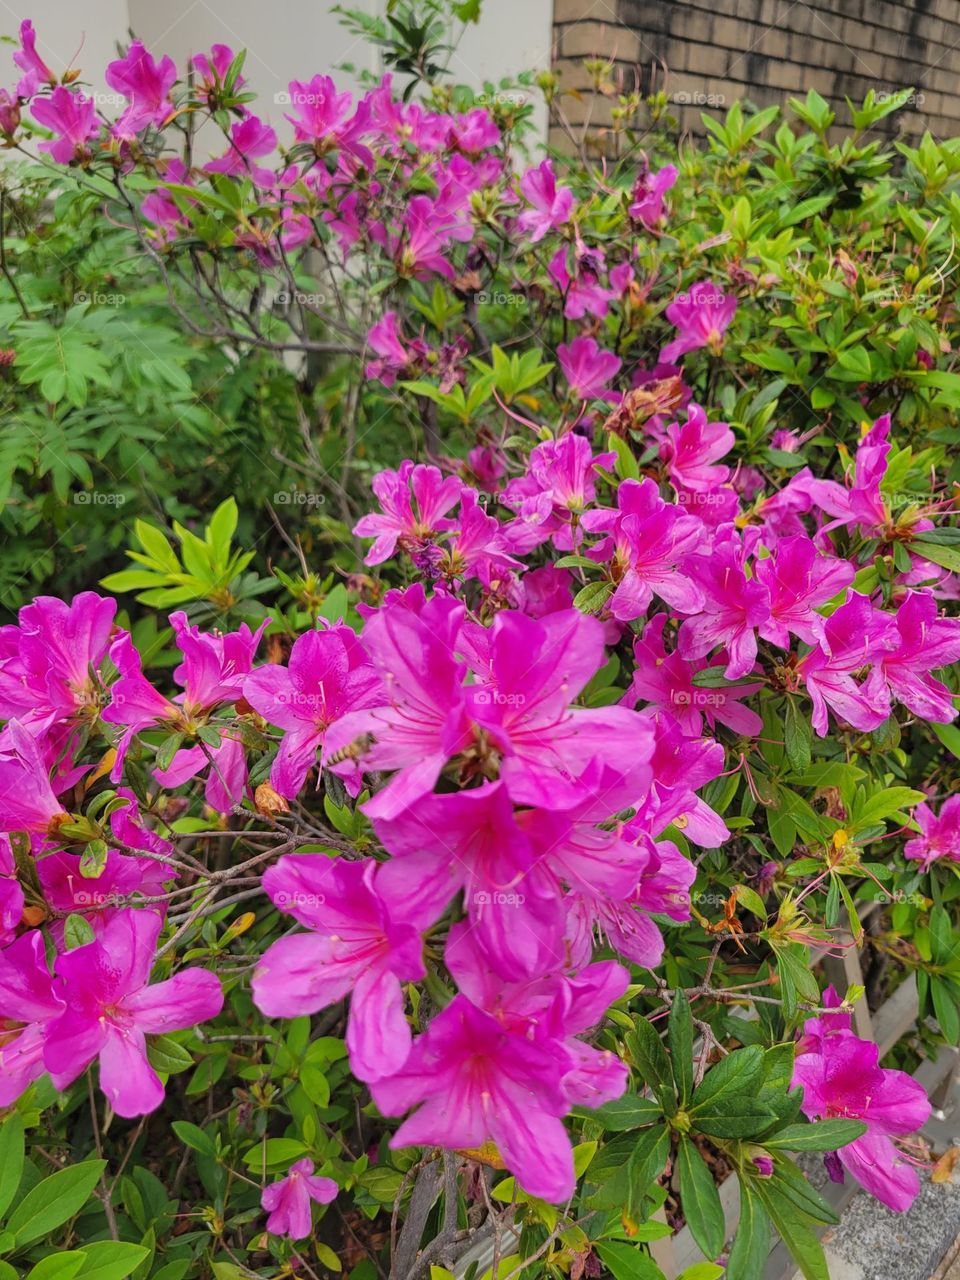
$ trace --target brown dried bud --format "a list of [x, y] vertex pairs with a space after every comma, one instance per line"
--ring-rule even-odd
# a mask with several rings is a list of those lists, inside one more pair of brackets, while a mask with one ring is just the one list
[[264, 816], [273, 817], [290, 811], [287, 801], [268, 783], [262, 783], [256, 787], [254, 797], [256, 810]]

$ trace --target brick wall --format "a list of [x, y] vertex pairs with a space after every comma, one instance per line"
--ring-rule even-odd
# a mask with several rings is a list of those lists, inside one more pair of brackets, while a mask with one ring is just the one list
[[[701, 112], [720, 115], [734, 100], [748, 98], [759, 106], [780, 104], [813, 88], [832, 103], [841, 122], [846, 120], [845, 95], [858, 104], [871, 88], [879, 94], [910, 86], [916, 90], [914, 100], [877, 127], [914, 138], [928, 128], [937, 139], [960, 135], [960, 0], [610, 0], [554, 0], [555, 63], [563, 87], [587, 91], [590, 82], [581, 59], [599, 56], [614, 59], [616, 73], [630, 89], [637, 75], [642, 93], [664, 88], [682, 127], [702, 135]], [[582, 123], [589, 104], [565, 97], [563, 110], [572, 124]], [[590, 122], [601, 127], [609, 122], [610, 101], [596, 108]], [[561, 141], [558, 130], [551, 130], [552, 141]]]

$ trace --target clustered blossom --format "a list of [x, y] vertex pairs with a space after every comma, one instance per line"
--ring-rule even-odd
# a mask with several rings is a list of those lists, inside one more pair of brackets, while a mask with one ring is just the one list
[[[759, 694], [788, 695], [818, 736], [874, 731], [900, 706], [923, 721], [952, 722], [955, 697], [937, 670], [960, 660], [960, 621], [940, 613], [956, 587], [910, 537], [933, 522], [896, 523], [885, 494], [892, 426], [886, 415], [867, 427], [843, 483], [800, 470], [774, 494], [757, 468], [736, 465], [737, 431], [696, 402], [679, 363], [701, 349], [720, 357], [737, 299], [714, 281], [694, 280], [663, 311], [676, 332], [652, 369], [636, 369], [609, 316], [645, 294], [634, 256], [586, 242], [575, 195], [547, 160], [515, 176], [494, 117], [483, 108], [448, 115], [396, 97], [389, 77], [358, 99], [321, 76], [290, 83], [285, 136], [236, 100], [224, 150], [198, 171], [171, 154], [157, 158], [163, 180], [138, 209], [164, 247], [195, 230], [191, 191], [206, 175], [256, 186], [257, 217], [237, 229], [237, 246], [267, 265], [314, 243], [379, 255], [399, 290], [447, 281], [468, 292], [454, 249], [474, 254], [485, 218], [543, 254], [540, 286], [558, 300], [568, 332], [555, 351], [561, 410], [528, 450], [484, 433], [464, 460], [404, 461], [372, 478], [377, 506], [354, 525], [371, 568], [398, 560], [406, 580], [352, 617], [320, 623], [260, 661], [261, 627], [204, 631], [178, 610], [169, 619], [180, 662], [159, 688], [110, 600], [88, 591], [67, 602], [40, 596], [0, 633], [0, 987], [6, 1024], [0, 1045], [0, 1106], [46, 1072], [64, 1089], [96, 1061], [102, 1090], [121, 1117], [159, 1107], [164, 1086], [150, 1063], [148, 1037], [216, 1018], [224, 1001], [219, 979], [200, 966], [154, 972], [170, 888], [182, 875], [157, 797], [190, 784], [214, 814], [265, 813], [252, 780], [268, 778], [273, 812], [345, 789], [378, 844], [376, 858], [357, 845], [283, 854], [262, 872], [263, 908], [281, 913], [285, 932], [260, 955], [249, 985], [264, 1016], [293, 1019], [347, 1000], [346, 1043], [352, 1068], [384, 1115], [402, 1118], [391, 1144], [473, 1149], [494, 1142], [524, 1192], [560, 1203], [572, 1196], [576, 1174], [563, 1117], [621, 1096], [628, 1068], [590, 1037], [631, 983], [630, 967], [659, 967], [672, 928], [689, 920], [699, 851], [720, 849], [731, 830], [700, 792], [744, 759], [741, 743], [763, 733]], [[5, 135], [14, 136], [22, 104], [52, 136], [38, 144], [59, 164], [89, 165], [102, 147], [120, 163], [182, 109], [215, 109], [242, 85], [227, 45], [194, 56], [193, 99], [171, 61], [134, 42], [106, 75], [128, 106], [106, 130], [89, 99], [41, 61], [29, 21], [14, 59], [24, 77], [0, 101]], [[912, 1200], [917, 1182], [891, 1141], [926, 1118], [914, 1084], [878, 1066], [876, 1047], [854, 1037], [843, 1014], [807, 1022], [795, 1065], [808, 1116], [862, 1116], [870, 1130], [839, 1155], [850, 1171], [894, 1209]], [[438, 396], [465, 387], [477, 350], [466, 333], [434, 345], [385, 308], [364, 340], [365, 378], [393, 389], [404, 379], [434, 379]], [[303, 1159], [262, 1193], [268, 1231], [301, 1240], [311, 1232], [311, 1202], [329, 1204], [338, 1188]], [[960, 860], [956, 797], [935, 812], [921, 804], [903, 856], [922, 865]], [[640, 235], [660, 232], [677, 169], [643, 170], [623, 205]], [[899, 544], [887, 591], [859, 575], [858, 538]], [[411, 1028], [409, 988], [442, 966], [450, 999]], [[102, 822], [75, 813], [80, 793], [108, 778], [115, 792]], [[380, 180], [378, 158], [411, 180], [401, 199]], [[627, 665], [621, 686], [595, 687], [614, 654]]]

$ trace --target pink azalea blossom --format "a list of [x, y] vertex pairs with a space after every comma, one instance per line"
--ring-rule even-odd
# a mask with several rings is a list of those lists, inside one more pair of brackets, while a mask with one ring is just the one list
[[31, 20], [23, 20], [20, 26], [20, 47], [13, 54], [13, 62], [25, 73], [16, 86], [16, 95], [22, 99], [28, 99], [34, 96], [42, 85], [57, 86], [57, 77], [38, 54], [36, 47], [36, 34]]
[[241, 121], [233, 123], [230, 130], [230, 146], [223, 156], [215, 158], [203, 166], [205, 172], [218, 173], [240, 178], [250, 177], [257, 186], [264, 187], [272, 185], [275, 176], [271, 171], [256, 164], [255, 161], [275, 151], [277, 144], [277, 136], [274, 130], [255, 116], [251, 115]]
[[309, 1159], [302, 1159], [291, 1166], [286, 1176], [265, 1187], [261, 1196], [261, 1207], [269, 1212], [266, 1227], [270, 1234], [300, 1240], [310, 1235], [312, 1228], [311, 1201], [324, 1205], [333, 1202], [339, 1191], [337, 1183], [332, 1179], [314, 1174], [314, 1163]]
[[43, 835], [55, 829], [58, 821], [64, 817], [64, 811], [49, 782], [47, 765], [36, 738], [14, 718], [5, 726], [0, 744], [0, 830], [7, 832], [23, 831]]
[[931, 674], [933, 669], [944, 667], [960, 659], [960, 619], [940, 617], [934, 596], [928, 592], [909, 591], [898, 609], [894, 620], [899, 641], [895, 648], [881, 655], [879, 666], [893, 696], [922, 720], [943, 723], [951, 722], [957, 715], [951, 690]]
[[881, 491], [881, 483], [885, 475], [890, 448], [890, 414], [878, 418], [864, 436], [857, 450], [852, 481], [848, 486], [833, 481], [814, 479], [806, 468], [790, 481], [793, 487], [808, 495], [816, 505], [834, 518], [833, 522], [825, 526], [826, 531], [838, 526], [856, 525], [868, 534], [877, 532], [890, 522], [889, 512]]
[[35, 99], [31, 105], [31, 111], [37, 122], [59, 136], [52, 140], [41, 141], [38, 145], [40, 150], [48, 152], [55, 161], [64, 164], [90, 159], [90, 152], [87, 144], [98, 132], [99, 127], [96, 120], [93, 100], [59, 85], [50, 95]]
[[455, 528], [455, 522], [446, 516], [459, 499], [464, 486], [456, 476], [443, 477], [438, 468], [405, 460], [397, 471], [385, 470], [375, 475], [372, 487], [384, 514], [365, 514], [352, 530], [359, 537], [376, 539], [365, 559], [367, 565], [379, 564], [393, 555], [397, 545], [415, 555], [422, 552], [435, 538], [437, 534]]
[[292, 645], [287, 667], [268, 663], [244, 678], [243, 698], [270, 723], [285, 731], [271, 770], [271, 785], [289, 800], [299, 795], [329, 725], [350, 711], [376, 704], [381, 693], [380, 679], [352, 629], [342, 624], [303, 634]]
[[850, 592], [847, 600], [825, 623], [816, 648], [799, 660], [797, 671], [813, 702], [812, 725], [818, 736], [826, 736], [828, 724], [828, 708], [855, 728], [866, 731], [876, 728], [890, 714], [890, 697], [882, 666], [882, 657], [896, 646], [892, 621], [889, 616], [875, 609], [867, 598], [855, 592]]
[[147, 1059], [146, 1036], [187, 1028], [219, 1015], [224, 997], [216, 975], [199, 967], [181, 970], [168, 980], [150, 986], [149, 980], [162, 920], [153, 910], [119, 910], [96, 940], [59, 955], [55, 965], [59, 991], [67, 1009], [46, 1025], [43, 1060], [58, 1089], [64, 1089], [99, 1057], [100, 1085], [115, 1113], [128, 1118], [155, 1110], [163, 1100], [164, 1087]]
[[524, 1192], [559, 1204], [573, 1195], [575, 1180], [571, 1144], [561, 1119], [569, 1109], [555, 1045], [538, 1043], [505, 1029], [493, 1016], [479, 1009], [460, 994], [430, 1024], [426, 1032], [416, 1040], [402, 1071], [371, 1083], [373, 1098], [382, 1113], [394, 1117], [416, 1108], [389, 1141], [392, 1148], [439, 1145], [450, 1149], [477, 1148], [489, 1140], [495, 1143]]
[[[166, 864], [109, 849], [99, 875], [92, 877], [83, 875], [81, 856], [57, 850], [37, 859], [37, 872], [47, 903], [60, 913], [84, 915], [96, 933], [100, 933], [127, 900], [138, 895], [150, 896], [162, 894], [165, 886], [176, 874], [173, 868]], [[62, 921], [55, 921], [52, 927], [53, 935], [62, 943], [63, 931]], [[163, 911], [161, 907], [153, 905], [151, 909]]]
[[21, 122], [21, 116], [19, 99], [5, 89], [0, 89], [0, 131], [8, 140], [13, 138]]
[[19, 882], [13, 850], [8, 835], [0, 833], [0, 947], [4, 946], [13, 939], [23, 917], [24, 901], [23, 889]]
[[675, 718], [685, 736], [696, 739], [702, 733], [704, 719], [712, 730], [718, 722], [736, 733], [753, 737], [761, 732], [762, 720], [756, 712], [742, 705], [742, 700], [763, 688], [761, 684], [729, 686], [721, 689], [698, 688], [693, 681], [694, 674], [706, 667], [706, 661], [687, 662], [678, 652], [668, 652], [663, 638], [668, 616], [661, 613], [646, 621], [642, 634], [634, 643], [635, 666], [630, 687], [623, 701], [630, 706], [638, 699], [666, 710]]
[[440, 916], [457, 893], [462, 891], [465, 910], [489, 964], [504, 976], [534, 975], [556, 967], [562, 960], [562, 913], [556, 885], [515, 820], [512, 803], [502, 782], [496, 781], [474, 789], [443, 795], [428, 795], [392, 819], [375, 823], [378, 835], [392, 858], [381, 870], [385, 897], [406, 913], [423, 904], [432, 922]]
[[734, 447], [735, 437], [729, 426], [721, 422], [708, 422], [704, 410], [692, 402], [687, 409], [686, 423], [673, 422], [668, 428], [660, 452], [666, 464], [669, 477], [677, 489], [699, 494], [710, 494], [729, 479], [730, 467], [715, 464]]
[[537, 243], [549, 232], [566, 223], [569, 218], [574, 199], [573, 193], [570, 188], [557, 185], [552, 162], [546, 159], [538, 166], [527, 169], [520, 181], [520, 190], [532, 208], [519, 213], [518, 223], [521, 229], [529, 233], [530, 243]]
[[562, 344], [557, 347], [557, 356], [563, 374], [574, 398], [582, 400], [594, 399], [602, 393], [621, 368], [621, 359], [609, 351], [602, 350], [593, 337], [581, 336], [574, 339], [569, 345]]
[[[894, 1212], [902, 1212], [911, 1206], [921, 1187], [917, 1172], [899, 1152], [892, 1138], [913, 1133], [929, 1119], [931, 1107], [923, 1086], [903, 1071], [880, 1068], [878, 1045], [858, 1038], [849, 1029], [849, 1017], [841, 1014], [807, 1021], [795, 1060], [792, 1084], [803, 1088], [802, 1109], [809, 1119], [840, 1117], [861, 1120], [867, 1125], [867, 1132], [835, 1153], [842, 1165], [875, 1197]], [[825, 1004], [838, 1003], [831, 988], [825, 996]]]
[[718, 742], [707, 738], [693, 739], [684, 735], [678, 722], [671, 713], [649, 708], [641, 716], [653, 732], [654, 740], [650, 763], [654, 779], [647, 796], [637, 807], [637, 815], [624, 831], [648, 832], [657, 836], [672, 823], [677, 823], [690, 841], [704, 848], [716, 848], [729, 838], [729, 832], [721, 817], [695, 792], [722, 773], [724, 765], [723, 746]]
[[631, 202], [628, 209], [629, 216], [649, 230], [655, 230], [665, 222], [665, 194], [674, 186], [679, 173], [674, 165], [666, 165], [654, 174], [645, 168], [636, 181], [631, 194]]
[[397, 313], [389, 310], [367, 333], [367, 344], [377, 356], [376, 360], [366, 363], [365, 376], [369, 379], [377, 379], [387, 386], [391, 386], [395, 383], [397, 374], [411, 362], [411, 353], [404, 347], [400, 338]]
[[664, 363], [673, 363], [680, 355], [707, 346], [716, 354], [722, 349], [725, 333], [735, 315], [737, 303], [734, 296], [724, 294], [719, 286], [709, 281], [700, 281], [691, 286], [687, 292], [679, 295], [666, 309], [667, 319], [678, 329], [678, 336], [661, 351], [659, 359]]
[[428, 922], [425, 907], [415, 903], [406, 915], [382, 884], [383, 868], [373, 861], [353, 862], [316, 855], [284, 856], [263, 875], [263, 887], [276, 907], [292, 916], [310, 932], [280, 938], [266, 950], [255, 970], [251, 988], [258, 1008], [269, 1017], [294, 1017], [313, 1013], [351, 995], [346, 1040], [354, 1075], [368, 1083], [401, 1069], [410, 1049], [411, 1035], [404, 1013], [403, 983], [424, 978], [419, 927]]
[[[234, 50], [225, 44], [214, 43], [209, 54], [199, 53], [192, 56], [191, 63], [199, 78], [195, 88], [198, 97], [203, 101], [209, 102], [216, 94], [223, 83], [234, 58]], [[239, 92], [246, 82], [243, 76], [237, 76], [233, 88]]]
[[367, 168], [373, 168], [373, 156], [361, 139], [372, 123], [369, 101], [362, 102], [351, 116], [353, 101], [351, 92], [338, 93], [330, 76], [315, 75], [309, 82], [291, 81], [288, 87], [290, 103], [296, 113], [285, 117], [294, 126], [296, 141], [311, 144], [319, 156], [338, 148], [357, 159]]
[[700, 549], [703, 543], [703, 525], [696, 517], [685, 514], [679, 506], [664, 502], [655, 483], [647, 477], [640, 481], [626, 480], [620, 484], [617, 495], [619, 511], [598, 510], [585, 512], [583, 526], [590, 532], [604, 532], [608, 535], [587, 552], [590, 558], [610, 563], [610, 573], [617, 585], [607, 604], [610, 615], [620, 621], [632, 621], [646, 612], [655, 594], [682, 613], [696, 613], [703, 607], [704, 595], [691, 577], [678, 568], [683, 560]]
[[571, 525], [595, 499], [597, 471], [611, 469], [615, 458], [613, 453], [594, 454], [588, 440], [574, 433], [569, 433], [556, 440], [547, 441], [535, 447], [531, 453], [526, 474], [509, 481], [502, 494], [504, 504], [518, 513], [518, 519], [506, 527], [510, 547], [519, 552], [527, 552], [551, 538], [558, 549], [569, 550], [575, 545]]
[[742, 549], [731, 526], [726, 526], [727, 536], [715, 543], [710, 554], [690, 557], [683, 568], [704, 596], [703, 612], [693, 617], [688, 617], [681, 626], [678, 638], [679, 652], [684, 659], [703, 658], [719, 645], [725, 647], [727, 660], [724, 674], [727, 679], [736, 679], [751, 673], [757, 657], [757, 630], [770, 616], [770, 597], [768, 589], [762, 582], [747, 575]]
[[489, 149], [497, 146], [500, 140], [500, 132], [487, 110], [478, 107], [467, 113], [457, 114], [451, 126], [450, 135], [452, 144], [468, 155], [477, 156]]
[[45, 1071], [43, 1056], [45, 1033], [50, 1023], [64, 1012], [65, 1002], [49, 970], [42, 935], [39, 930], [29, 930], [0, 951], [0, 1006], [6, 1027], [0, 1034], [0, 1106], [7, 1107], [16, 1101], [26, 1088]]
[[756, 560], [754, 577], [767, 588], [770, 598], [770, 616], [758, 627], [762, 637], [783, 648], [789, 649], [791, 633], [808, 643], [815, 643], [822, 629], [824, 619], [815, 612], [816, 607], [826, 603], [851, 583], [855, 576], [854, 566], [847, 561], [820, 554], [812, 541], [803, 535], [780, 540], [770, 558]]
[[952, 795], [945, 800], [936, 815], [927, 803], [918, 804], [911, 814], [920, 829], [920, 834], [912, 836], [904, 845], [903, 857], [920, 862], [925, 871], [937, 860], [960, 863], [960, 795]]
[[118, 138], [129, 140], [150, 125], [162, 126], [174, 109], [170, 93], [176, 78], [176, 67], [170, 56], [164, 56], [158, 64], [138, 39], [131, 43], [126, 57], [109, 63], [104, 74], [108, 85], [126, 98], [130, 104], [112, 130]]

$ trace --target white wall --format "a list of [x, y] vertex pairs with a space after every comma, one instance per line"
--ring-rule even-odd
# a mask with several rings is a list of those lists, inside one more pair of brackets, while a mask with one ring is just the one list
[[[130, 28], [156, 56], [169, 53], [183, 71], [190, 55], [218, 42], [249, 50], [244, 72], [259, 97], [258, 114], [281, 126], [284, 108], [274, 101], [292, 79], [308, 79], [316, 73], [330, 73], [344, 60], [378, 73], [380, 69], [378, 51], [364, 41], [352, 38], [331, 11], [333, 0], [159, 0], [0, 0], [0, 32], [15, 35], [21, 17], [32, 17], [38, 34], [38, 49], [54, 70], [71, 65], [82, 65], [86, 80], [103, 89], [101, 68], [116, 55], [116, 41], [127, 39]], [[550, 66], [553, 0], [483, 0], [481, 22], [470, 26], [449, 64], [453, 79], [479, 87], [483, 82]], [[0, 85], [11, 86], [15, 79], [8, 52], [0, 55]], [[546, 111], [538, 93], [534, 94], [540, 136], [546, 136]], [[349, 0], [350, 5], [380, 12], [385, 0]], [[338, 73], [337, 80], [351, 88], [348, 78]]]

